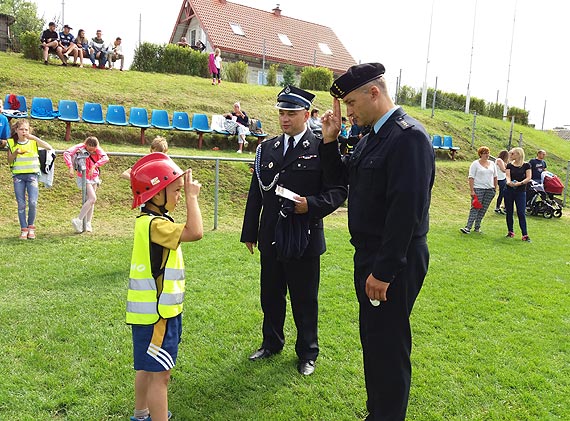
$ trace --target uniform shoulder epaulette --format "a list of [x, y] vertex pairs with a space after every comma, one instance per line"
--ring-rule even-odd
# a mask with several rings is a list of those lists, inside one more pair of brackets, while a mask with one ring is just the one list
[[407, 116], [405, 115], [403, 116], [401, 116], [396, 119], [396, 124], [403, 130], [409, 129], [410, 128], [414, 126], [414, 124], [412, 121], [408, 121], [406, 118]]

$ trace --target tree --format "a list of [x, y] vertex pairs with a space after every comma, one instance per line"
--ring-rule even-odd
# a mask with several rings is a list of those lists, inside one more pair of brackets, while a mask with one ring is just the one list
[[35, 3], [21, 0], [0, 0], [0, 13], [8, 14], [15, 18], [15, 22], [10, 27], [12, 38], [12, 43], [16, 50], [18, 49], [21, 34], [27, 31], [34, 32], [41, 32], [45, 23], [44, 19], [37, 17], [37, 6]]
[[284, 66], [283, 71], [283, 82], [280, 84], [283, 86], [291, 85], [292, 86], [296, 86], [296, 71], [294, 66], [290, 64], [288, 64]]

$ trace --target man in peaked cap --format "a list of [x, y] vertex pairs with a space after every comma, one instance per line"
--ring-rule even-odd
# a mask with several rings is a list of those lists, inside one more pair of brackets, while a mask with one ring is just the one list
[[[333, 98], [333, 109], [323, 115], [323, 143], [320, 149], [322, 163], [327, 180], [349, 186], [348, 219], [351, 242], [355, 248], [354, 263], [354, 279], [359, 306], [360, 334], [363, 353], [368, 415], [367, 420], [405, 420], [411, 377], [411, 331], [409, 317], [427, 272], [429, 256], [426, 240], [429, 225], [428, 214], [435, 170], [433, 149], [428, 135], [419, 122], [409, 116], [391, 101], [384, 77], [385, 67], [379, 63], [366, 63], [354, 66], [334, 81], [330, 91]], [[360, 140], [348, 161], [342, 161], [338, 151], [338, 137], [341, 126], [340, 99], [345, 103], [348, 116], [358, 125], [371, 125], [371, 132]]]
[[[293, 317], [297, 328], [296, 351], [298, 357], [297, 370], [303, 375], [312, 375], [319, 351], [317, 330], [318, 318], [318, 291], [320, 275], [320, 256], [326, 250], [322, 219], [345, 201], [346, 187], [325, 183], [318, 152], [320, 140], [306, 126], [314, 94], [288, 85], [278, 95], [276, 107], [279, 111], [279, 121], [283, 134], [263, 142], [257, 147], [255, 165], [247, 200], [241, 236], [241, 240], [253, 255], [256, 245], [260, 252], [261, 274], [261, 304], [264, 315], [262, 328], [263, 340], [260, 348], [248, 358], [253, 361], [264, 359], [280, 352], [285, 342], [283, 330], [286, 312], [286, 296], [289, 289]], [[276, 233], [280, 212], [289, 217], [307, 219], [309, 232], [305, 232], [302, 238], [292, 238], [290, 245], [298, 245], [294, 253], [281, 242], [283, 232]], [[290, 201], [276, 194], [276, 187], [283, 187], [295, 193], [293, 213], [289, 215], [285, 209], [291, 205]]]

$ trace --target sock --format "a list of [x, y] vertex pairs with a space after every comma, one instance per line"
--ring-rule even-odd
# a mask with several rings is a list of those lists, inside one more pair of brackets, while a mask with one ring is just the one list
[[149, 410], [148, 408], [140, 410], [139, 409], [135, 409], [134, 412], [134, 417], [140, 420], [144, 420], [149, 417]]

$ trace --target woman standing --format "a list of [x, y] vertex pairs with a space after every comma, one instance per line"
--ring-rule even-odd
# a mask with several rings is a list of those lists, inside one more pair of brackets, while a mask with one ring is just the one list
[[509, 154], [507, 150], [502, 150], [499, 155], [495, 161], [495, 164], [497, 168], [498, 195], [495, 210], [496, 214], [505, 214], [501, 208], [501, 205], [503, 200], [505, 187], [506, 187], [506, 165], [508, 162], [508, 158]]
[[[469, 214], [467, 223], [465, 227], [460, 229], [461, 233], [468, 234], [471, 232], [471, 228], [474, 223], [474, 231], [480, 233], [481, 222], [495, 194], [497, 183], [497, 172], [496, 167], [493, 162], [488, 159], [490, 152], [489, 147], [483, 146], [478, 149], [479, 159], [474, 161], [470, 166], [468, 180], [470, 189], [471, 201], [471, 208]], [[481, 205], [476, 208], [473, 200], [476, 196]]]
[[[38, 146], [47, 149], [53, 149], [48, 143], [31, 134], [28, 120], [22, 119], [18, 119], [12, 127], [13, 138], [8, 140], [8, 162], [12, 171], [14, 190], [18, 208], [18, 215], [21, 231], [19, 238], [23, 240], [36, 238], [36, 229], [35, 225], [36, 211], [39, 191], [38, 188], [38, 179], [40, 172], [40, 165], [38, 151]], [[28, 201], [28, 213], [26, 217], [26, 192]]]
[[530, 164], [524, 161], [525, 156], [523, 148], [515, 147], [509, 153], [509, 162], [506, 167], [506, 186], [504, 197], [506, 213], [506, 220], [508, 231], [506, 237], [510, 238], [514, 237], [513, 219], [514, 207], [516, 203], [517, 214], [522, 235], [522, 241], [530, 242], [527, 230], [525, 213], [526, 205], [526, 188], [528, 183], [530, 183], [532, 173]]

